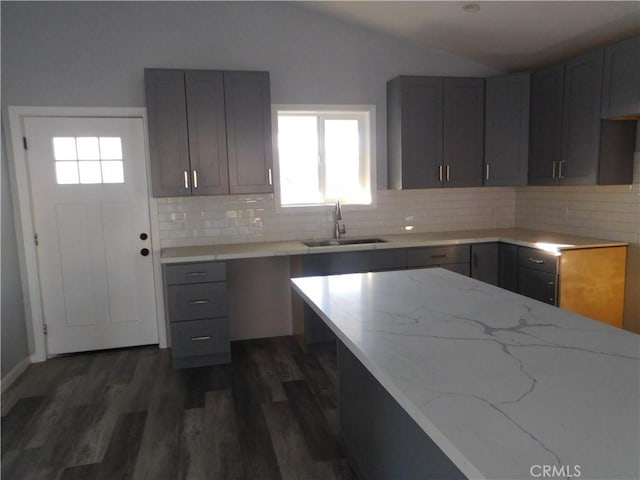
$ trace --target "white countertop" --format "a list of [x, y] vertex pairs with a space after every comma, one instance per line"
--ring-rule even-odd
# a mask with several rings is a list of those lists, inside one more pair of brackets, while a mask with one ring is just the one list
[[567, 466], [565, 472], [575, 474], [578, 467], [581, 479], [640, 479], [640, 336], [445, 270], [444, 268], [300, 278], [292, 279], [293, 286], [382, 385], [468, 478], [505, 479], [533, 479], [530, 469], [536, 465]]
[[162, 250], [161, 263], [174, 263], [278, 256], [299, 255], [319, 253], [397, 248], [491, 242], [504, 242], [518, 245], [557, 251], [565, 249], [616, 246], [624, 246], [628, 243], [569, 235], [514, 228], [508, 229], [474, 230], [375, 236], [387, 242], [379, 243], [318, 247], [308, 247], [301, 241], [250, 243], [226, 244], [166, 248]]

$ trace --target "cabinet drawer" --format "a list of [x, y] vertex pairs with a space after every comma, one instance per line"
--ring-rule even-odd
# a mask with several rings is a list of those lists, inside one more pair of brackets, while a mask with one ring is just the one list
[[536, 249], [525, 247], [519, 247], [519, 266], [522, 267], [551, 273], [555, 275], [557, 272], [557, 262], [559, 257], [551, 253]]
[[226, 353], [230, 352], [229, 327], [229, 323], [228, 318], [220, 318], [218, 319], [210, 319], [181, 322], [171, 324], [171, 341], [172, 355], [175, 357], [180, 357]]
[[226, 281], [226, 264], [223, 262], [208, 262], [204, 263], [193, 263], [187, 264], [165, 265], [164, 270], [166, 285], [173, 285]]
[[170, 322], [221, 317], [226, 316], [228, 312], [227, 305], [226, 283], [222, 282], [218, 283], [208, 283], [189, 285], [175, 285], [167, 287], [167, 296]]
[[518, 275], [518, 293], [537, 300], [553, 305], [557, 305], [557, 276], [552, 273], [526, 268], [520, 268]]
[[448, 246], [429, 247], [409, 249], [407, 253], [407, 260], [408, 268], [415, 268], [444, 265], [455, 263], [470, 263], [470, 249], [469, 245], [450, 245]]

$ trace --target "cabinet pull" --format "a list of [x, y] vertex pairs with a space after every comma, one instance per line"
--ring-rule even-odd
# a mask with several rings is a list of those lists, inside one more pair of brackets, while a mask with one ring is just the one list
[[450, 165], [446, 165], [446, 181], [449, 182], [450, 180]]
[[268, 168], [268, 185], [271, 186], [273, 185], [272, 168]]
[[543, 264], [544, 262], [544, 260], [539, 259], [535, 259], [530, 257], [527, 259], [531, 262], [538, 264]]
[[207, 272], [199, 271], [201, 272], [189, 272], [185, 275], [188, 277], [193, 277], [206, 276], [207, 274]]
[[197, 170], [195, 169], [193, 169], [193, 183], [194, 189], [197, 189], [198, 187], [198, 179]]
[[188, 170], [184, 170], [184, 187], [185, 189], [189, 189], [189, 175]]
[[552, 164], [552, 178], [556, 179], [556, 161], [553, 161]]
[[194, 336], [196, 337], [191, 337], [191, 340], [194, 341], [206, 341], [211, 339], [211, 337], [209, 336]]
[[199, 299], [197, 300], [192, 300], [188, 303], [193, 304], [208, 304], [211, 302], [207, 299]]
[[439, 181], [442, 182], [443, 180], [443, 165], [439, 165]]
[[490, 164], [486, 164], [485, 169], [485, 179], [488, 180], [490, 179]]
[[446, 258], [447, 256], [447, 254], [434, 254], [436, 255], [432, 255], [429, 257], [433, 259], [442, 258]]
[[562, 170], [562, 166], [564, 162], [565, 161], [559, 161], [558, 164], [558, 178], [560, 179], [564, 178], [563, 175]]

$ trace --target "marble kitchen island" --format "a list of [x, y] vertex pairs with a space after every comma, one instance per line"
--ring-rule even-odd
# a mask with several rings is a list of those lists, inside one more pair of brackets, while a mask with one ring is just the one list
[[[577, 315], [440, 268], [430, 269], [299, 278], [292, 279], [293, 288], [320, 316], [338, 337], [339, 348], [341, 429], [345, 447], [354, 467], [366, 478], [463, 478], [512, 479], [545, 478], [640, 479], [640, 336]], [[396, 417], [403, 427], [394, 427]], [[378, 402], [381, 395], [390, 399]]]

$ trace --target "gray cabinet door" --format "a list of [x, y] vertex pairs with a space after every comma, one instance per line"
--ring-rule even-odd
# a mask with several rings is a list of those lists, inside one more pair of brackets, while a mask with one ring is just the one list
[[[189, 176], [190, 170], [184, 76], [184, 72], [179, 70], [171, 70], [145, 69], [144, 75], [145, 79], [146, 100], [148, 113], [149, 142], [152, 183], [152, 193], [154, 197], [191, 195]], [[186, 181], [184, 172], [188, 172]]]
[[518, 290], [518, 270], [519, 266], [518, 255], [518, 247], [515, 245], [503, 243], [499, 243], [498, 250], [498, 286], [516, 293]]
[[573, 59], [565, 64], [562, 142], [562, 154], [558, 168], [558, 174], [563, 184], [573, 185], [596, 184], [598, 170], [600, 139], [600, 115], [603, 57], [603, 50], [599, 49]]
[[603, 90], [601, 112], [601, 118], [613, 118], [640, 113], [640, 36], [636, 36], [606, 47], [604, 53], [604, 65]]
[[518, 282], [519, 288], [518, 293], [531, 298], [553, 305], [557, 305], [557, 276], [551, 273], [543, 271], [519, 267], [519, 277]]
[[194, 195], [229, 194], [228, 177], [223, 74], [217, 71], [185, 71], [185, 78], [190, 160], [191, 166], [191, 187]]
[[272, 174], [273, 163], [272, 154], [271, 108], [269, 72], [224, 72], [224, 81], [229, 174], [229, 189], [231, 194], [256, 193], [273, 193]]
[[546, 67], [532, 73], [531, 81], [530, 123], [528, 183], [532, 185], [550, 185], [558, 183], [557, 175], [558, 163], [561, 159], [562, 133], [562, 119], [564, 76], [564, 64]]
[[466, 187], [482, 185], [484, 141], [484, 80], [477, 78], [447, 78], [444, 82], [444, 125], [443, 158], [445, 168], [444, 179], [444, 185], [448, 187]]
[[490, 186], [526, 185], [528, 172], [530, 82], [530, 73], [526, 72], [490, 78], [486, 79], [485, 142], [485, 155], [484, 184]]
[[400, 76], [387, 83], [388, 121], [389, 187], [396, 189], [411, 189], [442, 186], [440, 174], [443, 163], [443, 79], [434, 77]]
[[471, 244], [471, 277], [493, 285], [498, 285], [498, 243]]

